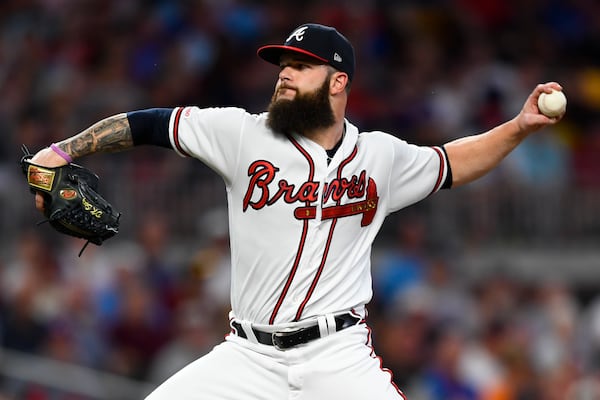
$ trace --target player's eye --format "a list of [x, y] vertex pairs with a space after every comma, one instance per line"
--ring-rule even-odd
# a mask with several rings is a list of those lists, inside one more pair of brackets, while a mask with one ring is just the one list
[[311, 65], [307, 63], [299, 62], [289, 62], [285, 63], [281, 63], [279, 66], [281, 71], [287, 67], [289, 67], [296, 70], [303, 70], [311, 67]]

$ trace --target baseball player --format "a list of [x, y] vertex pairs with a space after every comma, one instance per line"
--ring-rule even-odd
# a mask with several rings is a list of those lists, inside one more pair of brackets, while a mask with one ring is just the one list
[[[280, 67], [268, 112], [254, 115], [240, 108], [200, 108], [192, 106], [135, 111], [106, 118], [80, 133], [38, 152], [31, 161], [47, 167], [61, 166], [76, 158], [96, 152], [114, 152], [145, 144], [167, 147], [184, 157], [198, 158], [217, 172], [225, 180], [228, 202], [232, 264], [230, 332], [213, 350], [173, 375], [146, 398], [150, 400], [223, 399], [305, 400], [326, 399], [404, 399], [372, 347], [366, 307], [372, 296], [370, 264], [371, 245], [387, 215], [425, 198], [439, 190], [466, 184], [490, 171], [529, 134], [562, 118], [542, 116], [536, 104], [541, 93], [562, 89], [558, 83], [540, 84], [533, 90], [517, 117], [484, 133], [459, 139], [438, 147], [415, 146], [384, 132], [362, 132], [345, 117], [345, 109], [355, 71], [355, 58], [352, 44], [334, 28], [306, 23], [293, 31], [283, 44], [260, 47], [257, 56]], [[38, 209], [44, 207], [39, 196], [35, 197]]]

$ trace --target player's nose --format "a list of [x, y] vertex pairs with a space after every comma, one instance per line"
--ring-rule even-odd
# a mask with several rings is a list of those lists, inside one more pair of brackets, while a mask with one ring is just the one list
[[280, 72], [279, 73], [279, 80], [283, 82], [291, 80], [291, 71], [292, 69], [288, 66], [281, 68]]

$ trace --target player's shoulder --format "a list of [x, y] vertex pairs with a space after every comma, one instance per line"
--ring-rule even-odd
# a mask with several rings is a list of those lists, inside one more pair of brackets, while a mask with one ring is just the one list
[[421, 146], [410, 143], [402, 138], [385, 131], [377, 130], [372, 130], [368, 131], [361, 131], [357, 136], [357, 146], [363, 153], [372, 155], [383, 161], [388, 156], [392, 159], [396, 159], [408, 157], [409, 158], [424, 151], [429, 151], [428, 146]]
[[358, 140], [360, 144], [373, 146], [378, 145], [385, 147], [389, 147], [393, 145], [399, 145], [408, 144], [403, 140], [398, 137], [386, 132], [378, 130], [374, 130], [370, 131], [363, 131], [358, 134]]
[[266, 118], [263, 114], [258, 114], [252, 113], [245, 109], [240, 107], [227, 106], [221, 107], [208, 107], [189, 106], [185, 107], [180, 107], [179, 110], [175, 109], [173, 114], [180, 115], [184, 119], [189, 119], [193, 121], [203, 121], [211, 123], [217, 122], [222, 125], [250, 124], [263, 125]]
[[214, 113], [222, 114], [223, 117], [240, 118], [244, 119], [250, 122], [254, 122], [260, 124], [264, 124], [267, 118], [267, 112], [259, 113], [253, 113], [243, 108], [239, 107], [212, 107], [207, 110], [213, 110]]
[[[242, 117], [246, 116], [251, 115], [248, 111], [240, 107], [206, 107], [206, 108], [195, 106], [189, 106], [185, 107], [181, 107], [182, 113], [187, 115], [194, 114], [200, 115], [205, 114], [211, 114], [220, 116], [225, 117], [229, 116], [232, 117]], [[174, 111], [177, 112], [177, 110]]]

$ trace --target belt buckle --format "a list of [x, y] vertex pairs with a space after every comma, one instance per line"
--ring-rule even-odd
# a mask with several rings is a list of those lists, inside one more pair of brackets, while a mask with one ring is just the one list
[[280, 333], [278, 332], [273, 332], [271, 335], [271, 340], [274, 347], [279, 350], [284, 350], [284, 348], [280, 347], [279, 340], [278, 342], [279, 337], [277, 335]]
[[300, 333], [307, 329], [301, 328], [296, 330], [290, 331], [276, 331], [271, 334], [271, 339], [274, 347], [279, 350], [285, 350], [290, 348], [303, 342], [293, 343], [285, 343], [284, 338]]

